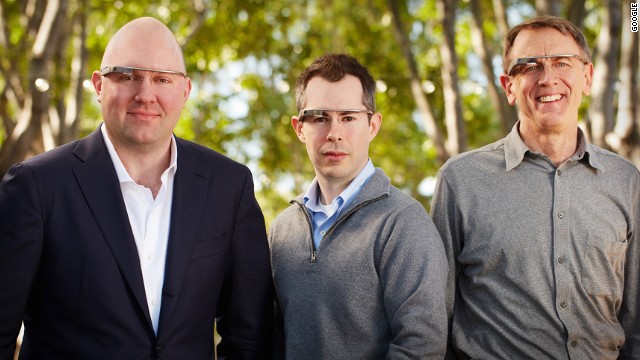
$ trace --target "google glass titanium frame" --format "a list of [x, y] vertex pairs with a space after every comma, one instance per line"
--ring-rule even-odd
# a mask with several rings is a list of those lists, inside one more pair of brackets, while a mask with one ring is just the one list
[[549, 58], [577, 58], [581, 60], [585, 64], [588, 62], [584, 61], [580, 55], [570, 54], [557, 54], [553, 55], [548, 55], [531, 57], [519, 58], [512, 61], [509, 65], [507, 69], [507, 76], [513, 76], [513, 68], [523, 65], [536, 65], [538, 59]]
[[328, 112], [345, 113], [366, 113], [369, 115], [373, 115], [372, 111], [365, 109], [335, 109], [321, 108], [319, 109], [314, 109], [300, 110], [298, 117], [300, 121], [304, 121], [304, 117], [315, 116], [321, 116]]
[[180, 75], [187, 78], [187, 74], [179, 71], [169, 70], [155, 69], [138, 67], [126, 66], [120, 66], [108, 65], [103, 67], [100, 71], [101, 75], [105, 76], [112, 73], [127, 74], [132, 75], [134, 71], [146, 71], [163, 73]]

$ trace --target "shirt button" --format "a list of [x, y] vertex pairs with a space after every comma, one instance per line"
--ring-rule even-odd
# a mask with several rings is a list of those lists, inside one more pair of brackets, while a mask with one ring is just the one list
[[567, 303], [566, 301], [562, 301], [560, 304], [561, 308], [565, 308], [567, 307]]
[[561, 220], [564, 216], [564, 213], [565, 212], [561, 211], [558, 213], [558, 216]]
[[563, 264], [565, 261], [566, 260], [564, 256], [560, 256], [558, 259], [558, 263]]
[[575, 348], [576, 346], [577, 348], [577, 341], [573, 340], [571, 343], [571, 346]]
[[157, 307], [157, 301], [156, 300], [152, 300], [151, 303], [151, 305], [155, 307], [156, 305]]
[[152, 261], [155, 260], [155, 256], [152, 254], [148, 254], [147, 259]]
[[561, 170], [558, 170], [557, 173], [558, 176], [561, 176], [562, 174]]
[[323, 237], [326, 233], [325, 231], [321, 231], [320, 233]]

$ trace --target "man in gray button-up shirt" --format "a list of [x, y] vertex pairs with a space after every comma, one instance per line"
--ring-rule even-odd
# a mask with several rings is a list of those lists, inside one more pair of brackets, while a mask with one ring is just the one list
[[631, 163], [619, 156], [589, 143], [578, 125], [578, 108], [583, 95], [589, 95], [593, 71], [588, 45], [581, 31], [565, 20], [552, 17], [537, 17], [517, 26], [507, 36], [501, 82], [510, 103], [519, 105], [519, 121], [507, 137], [487, 146], [452, 158], [440, 170], [432, 208], [432, 217], [442, 236], [450, 263], [450, 275], [447, 299], [451, 330], [448, 354], [451, 358], [497, 359], [640, 359], [639, 283], [640, 279], [640, 173]]

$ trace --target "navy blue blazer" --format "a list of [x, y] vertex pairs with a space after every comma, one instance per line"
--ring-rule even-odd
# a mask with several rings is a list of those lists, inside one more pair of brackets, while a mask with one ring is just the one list
[[177, 138], [178, 166], [175, 177], [170, 229], [158, 333], [154, 334], [147, 305], [138, 255], [117, 176], [99, 129], [87, 137], [32, 158], [11, 168], [0, 184], [0, 359], [12, 359], [16, 339], [22, 320], [26, 327], [20, 359], [214, 359], [214, 321], [223, 339], [217, 354], [222, 359], [261, 359], [268, 350], [273, 308], [273, 291], [264, 219], [254, 195], [252, 176], [248, 168], [202, 146]]

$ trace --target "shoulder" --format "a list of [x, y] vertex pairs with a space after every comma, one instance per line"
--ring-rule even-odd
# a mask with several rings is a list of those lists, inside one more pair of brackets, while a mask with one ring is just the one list
[[269, 241], [271, 244], [275, 243], [279, 243], [286, 240], [291, 237], [295, 237], [300, 236], [301, 229], [308, 228], [308, 223], [303, 212], [304, 210], [299, 203], [293, 202], [279, 214], [276, 217], [270, 225], [270, 232]]
[[425, 258], [441, 257], [442, 242], [441, 238], [431, 218], [422, 204], [414, 198], [394, 186], [391, 186], [389, 196], [378, 203], [366, 216], [370, 219], [369, 224], [374, 229], [378, 228], [380, 232], [375, 241], [384, 246], [380, 249], [388, 248], [389, 244], [405, 248], [412, 252], [422, 253]]
[[440, 168], [440, 172], [446, 172], [459, 171], [470, 167], [475, 167], [486, 164], [504, 163], [504, 153], [505, 139], [501, 139], [493, 143], [488, 144], [476, 149], [467, 151], [452, 157], [446, 161], [444, 165]]
[[[392, 185], [390, 186], [389, 197], [385, 201], [392, 204], [392, 206], [400, 210], [408, 209], [411, 211], [415, 211], [420, 213], [424, 211], [426, 215], [426, 212], [423, 205], [418, 201], [414, 198], [403, 191]], [[388, 204], [384, 205], [388, 207]]]
[[52, 172], [58, 174], [58, 175], [64, 172], [63, 170], [80, 162], [78, 158], [73, 155], [74, 150], [80, 140], [76, 140], [53, 149], [36, 155], [12, 166], [14, 168], [28, 169], [35, 173], [42, 173], [40, 172], [51, 174]]
[[33, 191], [42, 194], [51, 194], [60, 193], [63, 188], [74, 181], [73, 167], [81, 163], [79, 159], [73, 155], [73, 150], [79, 141], [75, 141], [34, 156], [11, 166], [1, 180], [0, 185], [1, 191], [14, 192], [19, 196], [20, 201], [25, 200], [29, 193]]
[[286, 225], [294, 223], [300, 223], [300, 219], [299, 216], [303, 216], [303, 209], [304, 205], [302, 205], [295, 200], [291, 201], [290, 205], [283, 210], [277, 215], [272, 224], [272, 227], [276, 227], [282, 225]]
[[636, 166], [632, 162], [620, 155], [592, 144], [589, 144], [590, 149], [595, 153], [599, 163], [601, 164], [604, 169], [605, 173], [613, 172], [615, 174], [636, 177], [640, 176], [640, 172]]
[[395, 186], [391, 184], [390, 180], [383, 170], [378, 168], [373, 178], [365, 186], [362, 191], [364, 196], [358, 198], [356, 202], [352, 206], [375, 199], [377, 200], [359, 210], [370, 214], [370, 216], [391, 219], [401, 222], [408, 221], [413, 221], [417, 218], [428, 218], [427, 212], [421, 203], [411, 196]]
[[64, 170], [86, 161], [89, 159], [103, 155], [108, 155], [108, 151], [99, 128], [82, 139], [75, 140], [34, 156], [24, 161], [20, 165], [31, 169], [34, 171], [43, 171], [48, 172], [53, 170], [57, 174], [62, 173]]
[[622, 190], [630, 200], [635, 201], [640, 198], [640, 172], [636, 166], [630, 161], [620, 155], [591, 144], [589, 146], [592, 152], [595, 153], [595, 161], [590, 160], [591, 164], [596, 163], [596, 167], [603, 170], [596, 172], [597, 176], [602, 178], [603, 181], [609, 184], [613, 188]]
[[475, 186], [478, 179], [491, 178], [506, 171], [505, 138], [495, 142], [470, 151], [465, 152], [452, 157], [438, 170], [438, 178], [436, 187], [446, 184], [455, 188], [465, 188]]

